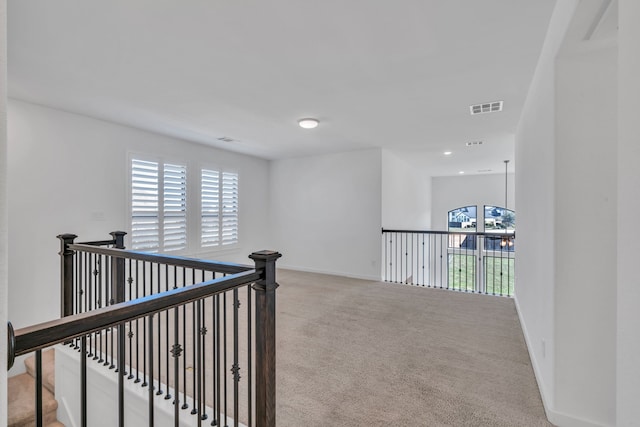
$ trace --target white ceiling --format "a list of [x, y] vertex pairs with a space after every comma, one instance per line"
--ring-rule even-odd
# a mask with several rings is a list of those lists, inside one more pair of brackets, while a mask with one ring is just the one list
[[[437, 175], [457, 174], [463, 167], [471, 174], [483, 169], [503, 170], [503, 159], [513, 159], [513, 135], [539, 55], [555, 0], [267, 0], [8, 0], [9, 96], [248, 154], [271, 159], [375, 147], [388, 148], [423, 157]], [[469, 104], [504, 100], [504, 112], [470, 117]], [[300, 129], [295, 123], [302, 117], [317, 117], [322, 123], [313, 131]], [[483, 147], [465, 148], [466, 141], [483, 140]], [[441, 154], [446, 148], [455, 154], [444, 161]], [[232, 137], [236, 142], [222, 143], [220, 137]]]

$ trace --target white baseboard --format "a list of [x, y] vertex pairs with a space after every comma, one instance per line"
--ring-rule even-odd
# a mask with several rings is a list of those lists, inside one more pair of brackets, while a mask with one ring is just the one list
[[513, 298], [515, 303], [516, 310], [519, 318], [531, 362], [540, 393], [546, 416], [549, 421], [556, 426], [561, 427], [615, 427], [608, 425], [602, 424], [571, 415], [555, 410], [553, 403], [549, 397], [550, 393], [548, 391], [540, 373], [539, 365], [536, 359], [526, 325], [522, 316], [516, 293]]
[[304, 267], [295, 266], [289, 265], [278, 264], [277, 267], [281, 269], [305, 272], [323, 274], [331, 275], [364, 280], [374, 281], [381, 282], [381, 276], [375, 276], [355, 275], [350, 273], [331, 271], [319, 269], [315, 269]]

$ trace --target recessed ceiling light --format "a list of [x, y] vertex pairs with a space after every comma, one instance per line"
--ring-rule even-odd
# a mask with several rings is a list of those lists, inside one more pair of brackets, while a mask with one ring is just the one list
[[466, 172], [463, 171], [459, 171], [459, 174], [463, 174]]
[[450, 151], [445, 151], [443, 154], [446, 156], [448, 156], [452, 154], [452, 152]]
[[491, 102], [488, 102], [480, 104], [472, 105], [470, 107], [470, 114], [473, 115], [488, 113], [498, 112], [502, 111], [503, 107], [503, 101], [495, 101]]
[[319, 125], [319, 121], [317, 119], [311, 118], [303, 118], [305, 119], [300, 119], [298, 122], [299, 126], [305, 129], [311, 129], [315, 128]]

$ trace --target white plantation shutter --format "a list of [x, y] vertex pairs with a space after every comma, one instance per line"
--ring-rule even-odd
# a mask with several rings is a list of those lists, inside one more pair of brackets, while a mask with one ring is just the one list
[[132, 217], [132, 248], [135, 250], [154, 250], [158, 248], [160, 240], [159, 219], [159, 193], [158, 170], [158, 163], [133, 159], [131, 167]]
[[164, 164], [164, 212], [163, 235], [164, 251], [171, 251], [186, 249], [187, 239], [186, 197], [186, 167], [181, 165]]
[[201, 172], [201, 247], [217, 246], [220, 242], [220, 192], [219, 188], [220, 184], [219, 172], [217, 171], [203, 169]]
[[222, 172], [222, 184], [221, 188], [222, 194], [222, 244], [224, 245], [236, 243], [238, 242], [238, 174], [236, 173]]

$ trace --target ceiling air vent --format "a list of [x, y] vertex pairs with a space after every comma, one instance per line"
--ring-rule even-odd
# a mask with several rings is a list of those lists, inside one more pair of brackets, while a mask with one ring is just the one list
[[498, 112], [502, 111], [503, 105], [503, 101], [496, 101], [492, 102], [484, 103], [470, 106], [470, 114], [473, 115], [488, 113]]
[[471, 142], [467, 142], [464, 144], [468, 147], [477, 146], [483, 145], [483, 141], [472, 141]]
[[224, 136], [226, 137], [221, 137], [216, 139], [220, 141], [222, 142], [226, 142], [228, 143], [230, 142], [234, 142], [235, 140], [231, 138]]

